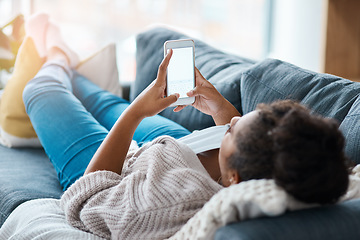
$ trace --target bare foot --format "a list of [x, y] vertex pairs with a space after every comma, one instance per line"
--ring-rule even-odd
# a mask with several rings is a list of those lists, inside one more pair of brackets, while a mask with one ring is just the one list
[[48, 56], [48, 59], [54, 57], [54, 56], [59, 57], [61, 54], [65, 56], [70, 67], [74, 68], [78, 65], [79, 61], [79, 57], [78, 56], [65, 42], [62, 37], [60, 29], [57, 25], [51, 21], [49, 21], [46, 38], [46, 44]]
[[43, 13], [39, 13], [39, 14], [32, 15], [25, 23], [25, 27], [26, 35], [32, 38], [40, 57], [45, 57], [47, 52], [46, 51], [45, 38], [46, 40], [46, 33], [48, 24], [48, 20], [49, 16], [47, 14]]

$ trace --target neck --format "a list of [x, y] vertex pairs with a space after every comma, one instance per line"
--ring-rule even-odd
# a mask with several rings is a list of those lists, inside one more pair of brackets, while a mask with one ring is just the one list
[[198, 157], [200, 161], [211, 177], [214, 181], [218, 181], [220, 178], [221, 174], [219, 165], [218, 160], [219, 149], [216, 149], [212, 150], [204, 152], [197, 154]]

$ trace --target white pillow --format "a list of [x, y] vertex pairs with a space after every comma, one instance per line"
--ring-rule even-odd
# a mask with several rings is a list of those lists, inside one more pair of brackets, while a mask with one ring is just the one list
[[76, 70], [82, 75], [96, 84], [102, 88], [118, 96], [122, 97], [122, 89], [119, 80], [119, 76], [116, 59], [116, 45], [113, 43], [108, 45], [87, 59], [81, 62], [78, 66]]

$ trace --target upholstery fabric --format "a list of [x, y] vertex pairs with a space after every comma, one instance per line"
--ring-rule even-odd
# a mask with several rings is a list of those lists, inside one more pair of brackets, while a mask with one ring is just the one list
[[317, 73], [303, 69], [289, 63], [274, 59], [266, 59], [253, 66], [242, 74], [241, 85], [242, 109], [244, 114], [255, 109], [256, 105], [263, 102], [268, 103], [280, 99], [293, 99], [299, 101], [310, 108], [315, 112], [325, 117], [330, 117], [335, 119], [341, 124], [340, 128], [345, 136], [346, 140], [346, 153], [349, 158], [356, 163], [360, 163], [360, 156], [359, 152], [360, 146], [360, 136], [358, 133], [360, 129], [360, 123], [357, 119], [360, 113], [360, 103], [359, 99], [360, 89], [360, 83], [341, 78], [333, 75]]
[[359, 240], [360, 232], [359, 226], [360, 222], [360, 200], [358, 199], [342, 203], [335, 206], [329, 206], [304, 210], [289, 212], [282, 216], [267, 218], [267, 217], [234, 223], [218, 229], [215, 235], [215, 240], [252, 240], [256, 239], [277, 240], [281, 239], [302, 240], [317, 240], [321, 239], [336, 240]]
[[355, 162], [358, 163], [360, 162], [360, 133], [359, 135], [360, 127], [360, 120], [359, 122], [360, 114], [360, 97], [358, 97], [351, 108], [350, 109], [348, 113], [345, 117], [340, 126], [340, 128], [345, 136], [346, 142], [345, 152], [350, 159]]
[[314, 111], [326, 117], [336, 118], [340, 123], [345, 117], [358, 96], [360, 92], [360, 84], [329, 74], [322, 74], [303, 69], [292, 64], [275, 59], [267, 59], [255, 65], [247, 71], [243, 73], [241, 80], [241, 84], [242, 106], [244, 113], [252, 111], [258, 103], [264, 102], [268, 103], [280, 99], [292, 99], [300, 101], [309, 107]]
[[59, 198], [62, 194], [62, 190], [56, 175], [56, 173], [50, 161], [46, 155], [43, 149], [37, 148], [8, 148], [0, 145], [0, 227], [12, 211], [20, 204], [29, 200], [41, 198]]

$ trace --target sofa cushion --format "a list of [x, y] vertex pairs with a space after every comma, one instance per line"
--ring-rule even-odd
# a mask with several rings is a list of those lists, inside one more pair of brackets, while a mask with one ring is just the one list
[[43, 149], [37, 148], [8, 148], [0, 145], [0, 222], [0, 226], [2, 225], [12, 211], [20, 204], [28, 200], [40, 198], [61, 198], [62, 190], [55, 171], [50, 161], [46, 155]]
[[348, 201], [334, 206], [326, 206], [318, 208], [289, 212], [284, 215], [277, 217], [255, 219], [231, 224], [218, 229], [215, 235], [215, 240], [245, 240], [258, 239], [275, 240], [282, 239], [301, 240], [305, 239], [310, 240], [327, 239], [336, 240], [334, 239], [342, 240], [340, 239], [354, 240], [359, 239], [360, 233], [359, 225], [360, 223], [360, 199]]
[[110, 43], [100, 50], [94, 53], [94, 54], [80, 62], [80, 64], [76, 67], [76, 71], [103, 89], [107, 90], [115, 95], [122, 97], [122, 87], [119, 81], [119, 74], [117, 66], [116, 55], [116, 47], [115, 43]]
[[[214, 48], [198, 40], [194, 39], [195, 43], [195, 64], [206, 79], [212, 83], [225, 98], [227, 98], [241, 113], [240, 81], [241, 75], [244, 70], [253, 65], [256, 61], [225, 53]], [[158, 68], [163, 58], [163, 45], [165, 41], [188, 38], [186, 35], [163, 28], [155, 28], [142, 33], [137, 36], [136, 42], [137, 46], [136, 59], [137, 65], [135, 82], [131, 89], [130, 98], [131, 101], [156, 78], [157, 74]], [[159, 114], [180, 124], [191, 131], [208, 127], [213, 126], [214, 123], [211, 117], [200, 112], [192, 107], [188, 107], [178, 113], [174, 113], [172, 108], [166, 109]]]
[[33, 78], [40, 69], [46, 59], [40, 58], [38, 54], [32, 38], [26, 37], [19, 50], [13, 72], [5, 87], [1, 98], [0, 107], [0, 144], [9, 147], [29, 146], [36, 147], [42, 146], [39, 141], [28, 116], [26, 113], [22, 97], [22, 92], [27, 82]]
[[350, 109], [348, 113], [342, 122], [340, 126], [340, 130], [342, 131], [344, 135], [346, 140], [346, 144], [345, 151], [350, 159], [355, 162], [359, 164], [360, 162], [360, 97], [358, 97], [355, 102]]
[[332, 75], [318, 73], [303, 69], [289, 63], [274, 59], [266, 59], [253, 66], [247, 71], [243, 73], [241, 80], [241, 84], [242, 106], [244, 113], [252, 111], [258, 103], [264, 102], [268, 103], [280, 99], [292, 99], [300, 101], [309, 107], [314, 111], [326, 117], [331, 117], [336, 119], [340, 122], [344, 119], [360, 92], [360, 83], [355, 82]]
[[269, 103], [281, 99], [292, 99], [297, 100], [311, 108], [315, 112], [325, 117], [330, 117], [336, 119], [341, 125], [340, 129], [342, 130], [347, 140], [346, 153], [350, 159], [357, 163], [360, 163], [360, 155], [357, 153], [360, 148], [359, 121], [355, 121], [359, 118], [360, 104], [358, 98], [360, 91], [360, 83], [355, 82], [332, 75], [312, 72], [282, 61], [273, 59], [266, 59], [253, 66], [243, 73], [241, 80], [241, 85], [242, 109], [244, 113], [252, 111], [258, 103]]

